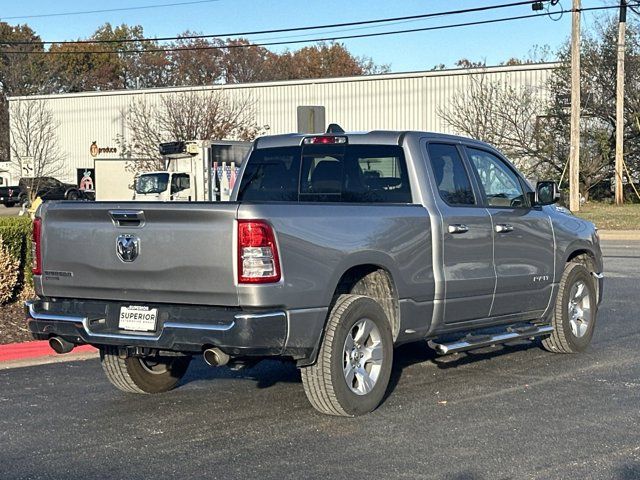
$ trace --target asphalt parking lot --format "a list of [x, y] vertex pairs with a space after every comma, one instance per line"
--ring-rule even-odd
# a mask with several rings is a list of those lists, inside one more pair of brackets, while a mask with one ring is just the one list
[[31, 478], [274, 478], [366, 478], [523, 479], [640, 479], [640, 363], [637, 356], [640, 339], [640, 242], [605, 242], [606, 290], [592, 347], [582, 355], [555, 355], [528, 343], [437, 359], [423, 344], [398, 348], [391, 392], [381, 407], [370, 415], [353, 419], [335, 418], [317, 414], [307, 402], [295, 367], [274, 360], [240, 372], [209, 368], [199, 359], [193, 362], [181, 388], [158, 396], [131, 396], [114, 390], [107, 382], [96, 359], [0, 371], [0, 478], [14, 479]]

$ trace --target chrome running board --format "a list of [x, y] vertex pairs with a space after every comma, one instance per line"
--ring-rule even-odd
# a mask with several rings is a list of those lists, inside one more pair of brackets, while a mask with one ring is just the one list
[[440, 343], [434, 340], [428, 342], [429, 347], [433, 349], [441, 355], [469, 350], [503, 343], [516, 340], [525, 339], [532, 339], [539, 336], [551, 334], [554, 330], [552, 326], [548, 325], [533, 325], [529, 326], [513, 326], [509, 327], [503, 332], [491, 334], [476, 334], [467, 336], [449, 343]]

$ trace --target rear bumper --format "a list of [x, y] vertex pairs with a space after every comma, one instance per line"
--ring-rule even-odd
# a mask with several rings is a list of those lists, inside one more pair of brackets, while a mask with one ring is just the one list
[[11, 204], [15, 204], [19, 203], [19, 199], [20, 200], [18, 196], [13, 197], [5, 196], [1, 196], [0, 194], [0, 204], [5, 204], [3, 205]]
[[25, 311], [30, 330], [36, 339], [46, 339], [56, 335], [76, 344], [108, 345], [155, 348], [163, 350], [199, 353], [206, 347], [215, 346], [232, 356], [291, 356], [295, 358], [303, 358], [312, 352], [314, 345], [297, 344], [297, 348], [287, 348], [289, 329], [289, 313], [283, 310], [265, 311], [244, 311], [238, 308], [174, 305], [158, 305], [159, 310], [157, 331], [148, 333], [144, 332], [135, 333], [119, 330], [117, 326], [117, 313], [121, 303], [77, 300], [52, 301], [34, 300], [25, 303]]

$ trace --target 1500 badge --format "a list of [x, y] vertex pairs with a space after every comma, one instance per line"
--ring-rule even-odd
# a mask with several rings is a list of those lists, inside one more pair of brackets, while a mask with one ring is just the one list
[[533, 278], [533, 282], [545, 282], [549, 280], [549, 276], [545, 275], [542, 275], [538, 276], [534, 276]]

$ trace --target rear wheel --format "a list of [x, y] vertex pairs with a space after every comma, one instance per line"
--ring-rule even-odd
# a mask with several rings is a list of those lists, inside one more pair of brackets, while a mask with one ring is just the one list
[[566, 265], [561, 279], [552, 322], [554, 330], [550, 336], [542, 340], [543, 347], [551, 352], [564, 353], [575, 353], [585, 350], [588, 346], [592, 338], [596, 320], [597, 308], [597, 303], [595, 283], [589, 271], [584, 265], [571, 262]]
[[15, 203], [13, 202], [8, 202], [4, 204], [6, 206], [4, 207], [10, 208], [14, 207]]
[[115, 387], [124, 392], [146, 394], [167, 392], [175, 387], [186, 372], [191, 360], [191, 356], [160, 356], [132, 357], [120, 358], [117, 346], [101, 346], [100, 351], [101, 364], [108, 379]]
[[330, 314], [316, 364], [302, 369], [302, 379], [306, 395], [314, 408], [323, 413], [339, 416], [354, 416], [372, 412], [381, 402], [388, 386], [393, 360], [393, 340], [389, 322], [381, 306], [374, 300], [368, 297], [357, 295], [341, 295], [336, 302]]

